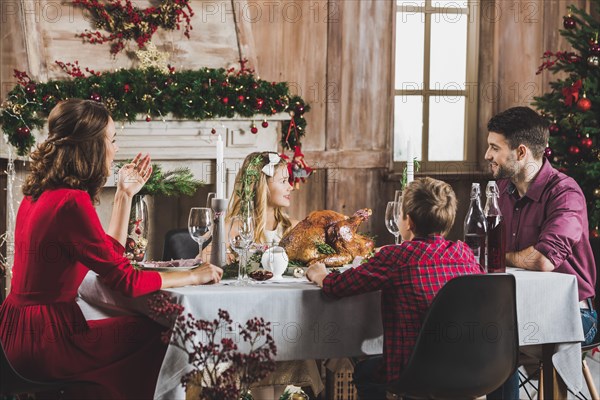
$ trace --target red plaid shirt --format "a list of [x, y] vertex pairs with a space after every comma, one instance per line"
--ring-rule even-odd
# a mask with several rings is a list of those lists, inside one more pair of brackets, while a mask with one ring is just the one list
[[344, 297], [382, 289], [382, 300], [381, 305], [384, 334], [383, 348], [385, 375], [388, 382], [398, 379], [412, 352], [425, 315], [435, 296], [445, 283], [456, 276], [483, 273], [470, 248], [462, 242], [451, 242], [439, 236], [419, 238], [396, 245], [383, 247], [378, 253], [367, 262], [354, 269], [350, 269], [340, 274], [330, 274], [323, 280], [323, 290], [326, 294], [336, 297]]

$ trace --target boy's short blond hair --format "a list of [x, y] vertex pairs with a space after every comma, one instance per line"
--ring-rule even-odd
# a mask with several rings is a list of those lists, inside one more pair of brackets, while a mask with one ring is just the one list
[[449, 232], [453, 225], [456, 216], [457, 200], [454, 192], [451, 186], [445, 182], [427, 177], [418, 179], [410, 183], [403, 192], [402, 205], [403, 218], [409, 215], [415, 225], [414, 232], [416, 237], [425, 237], [434, 234], [440, 234], [444, 236]]

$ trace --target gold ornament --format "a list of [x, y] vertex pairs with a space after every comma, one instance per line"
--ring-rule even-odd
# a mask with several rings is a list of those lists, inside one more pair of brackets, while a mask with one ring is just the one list
[[164, 52], [159, 51], [153, 43], [150, 42], [145, 45], [145, 50], [139, 50], [135, 51], [136, 55], [140, 61], [140, 69], [145, 70], [151, 68], [155, 68], [160, 71], [166, 74], [170, 73], [169, 72], [168, 63], [169, 54]]
[[144, 94], [142, 97], [142, 100], [145, 102], [152, 102], [154, 100], [152, 96], [148, 94]]
[[16, 115], [21, 115], [22, 109], [23, 109], [23, 105], [21, 104], [14, 104], [12, 108], [12, 112]]
[[599, 198], [600, 198], [600, 187], [599, 187], [595, 189], [594, 189], [593, 193], [594, 197]]
[[594, 55], [587, 57], [587, 62], [590, 67], [599, 67], [600, 65], [600, 60], [598, 56]]
[[110, 97], [106, 99], [105, 103], [107, 108], [111, 113], [115, 110], [117, 106], [117, 102], [116, 101], [113, 97]]

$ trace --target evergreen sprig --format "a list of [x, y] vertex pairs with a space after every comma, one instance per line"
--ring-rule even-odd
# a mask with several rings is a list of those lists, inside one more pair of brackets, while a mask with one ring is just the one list
[[252, 201], [254, 198], [255, 187], [260, 177], [262, 161], [262, 155], [258, 155], [251, 160], [243, 174], [242, 178], [241, 187], [237, 188], [236, 191], [237, 196], [243, 201]]
[[[153, 195], [176, 196], [181, 195], [192, 196], [200, 187], [204, 185], [203, 181], [195, 179], [190, 169], [186, 167], [182, 167], [164, 172], [160, 164], [152, 163], [153, 170], [151, 176], [138, 194], [141, 195]], [[126, 163], [120, 163], [116, 166], [121, 167]]]

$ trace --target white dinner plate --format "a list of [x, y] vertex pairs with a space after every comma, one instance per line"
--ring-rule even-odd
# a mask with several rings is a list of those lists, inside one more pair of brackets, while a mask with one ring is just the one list
[[138, 262], [137, 264], [140, 269], [147, 270], [163, 272], [168, 271], [186, 271], [197, 268], [200, 264], [198, 263], [189, 262], [194, 260], [174, 260], [172, 261], [156, 261]]

